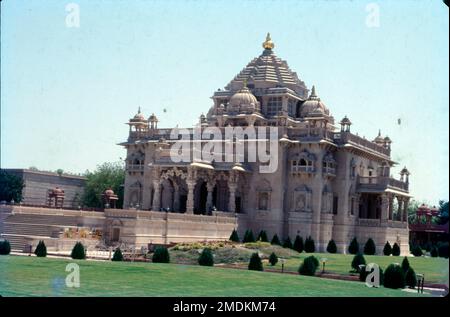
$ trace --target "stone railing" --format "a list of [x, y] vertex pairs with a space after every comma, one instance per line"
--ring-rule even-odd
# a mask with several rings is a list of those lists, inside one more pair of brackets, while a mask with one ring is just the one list
[[336, 143], [340, 144], [344, 144], [348, 143], [357, 145], [362, 147], [376, 152], [387, 156], [390, 156], [390, 150], [373, 142], [356, 135], [353, 134], [349, 132], [344, 132], [340, 131], [342, 132], [335, 132], [333, 138]]
[[144, 165], [142, 164], [127, 164], [126, 166], [126, 170], [129, 171], [134, 172], [132, 171], [136, 172], [140, 172], [144, 170]]
[[366, 177], [358, 176], [358, 186], [360, 190], [378, 190], [383, 191], [389, 187], [395, 189], [407, 192], [409, 187], [408, 183], [388, 177]]
[[359, 226], [374, 227], [379, 227], [381, 222], [380, 223], [380, 219], [369, 219], [359, 218], [357, 223]]

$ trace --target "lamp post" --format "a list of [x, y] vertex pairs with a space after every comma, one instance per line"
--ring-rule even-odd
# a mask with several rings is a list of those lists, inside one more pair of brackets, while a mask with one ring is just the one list
[[280, 258], [281, 265], [282, 269], [281, 267], [281, 272], [284, 273], [284, 269], [285, 259], [284, 258]]
[[322, 266], [322, 275], [325, 271], [325, 265], [327, 261], [327, 258], [321, 258]]

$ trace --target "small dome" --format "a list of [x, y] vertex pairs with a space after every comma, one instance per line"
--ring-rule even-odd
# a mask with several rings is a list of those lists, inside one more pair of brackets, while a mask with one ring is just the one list
[[242, 106], [246, 106], [244, 108], [251, 110], [255, 110], [258, 102], [256, 98], [247, 87], [244, 87], [241, 89], [230, 98], [229, 107], [230, 111], [239, 111]]
[[405, 166], [400, 172], [401, 175], [409, 175], [410, 174], [407, 168]]
[[340, 124], [343, 125], [350, 125], [352, 124], [350, 120], [346, 115], [341, 121]]
[[391, 139], [387, 136], [384, 138], [384, 142], [388, 143], [392, 143]]
[[384, 139], [381, 135], [381, 131], [379, 129], [379, 132], [377, 136], [373, 141], [374, 142], [378, 144], [380, 144], [384, 143]]
[[110, 188], [106, 190], [105, 190], [104, 194], [107, 196], [111, 196], [114, 195], [114, 191]]
[[151, 122], [157, 122], [158, 120], [155, 114], [153, 112], [152, 114], [149, 118], [148, 120]]
[[56, 187], [52, 190], [54, 194], [60, 194], [64, 193], [64, 192], [61, 188], [57, 187]]
[[311, 93], [308, 99], [302, 104], [300, 114], [301, 117], [306, 117], [311, 115], [316, 116], [321, 115], [325, 115], [323, 114], [329, 115], [329, 110], [316, 94], [315, 90], [315, 86], [313, 86], [312, 89]]
[[145, 117], [141, 112], [141, 110], [139, 106], [137, 114], [131, 119], [129, 120], [132, 122], [142, 122], [146, 121]]

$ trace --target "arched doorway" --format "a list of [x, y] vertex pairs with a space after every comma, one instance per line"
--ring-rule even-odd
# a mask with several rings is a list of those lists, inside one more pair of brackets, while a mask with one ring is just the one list
[[194, 213], [197, 214], [205, 214], [206, 212], [207, 193], [207, 185], [205, 181], [201, 180], [197, 183], [197, 184], [194, 190], [194, 198], [195, 196], [194, 203]]
[[162, 182], [161, 187], [161, 206], [164, 210], [168, 209], [172, 211], [173, 209], [173, 198], [174, 188], [171, 180], [170, 179], [166, 179]]

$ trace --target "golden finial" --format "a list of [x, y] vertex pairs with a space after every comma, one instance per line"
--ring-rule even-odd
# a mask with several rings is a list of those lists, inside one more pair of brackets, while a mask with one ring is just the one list
[[266, 39], [264, 43], [263, 41], [263, 45], [262, 43], [264, 49], [269, 49], [269, 50], [273, 49], [275, 45], [274, 44], [271, 39], [270, 34], [271, 33], [267, 33]]

